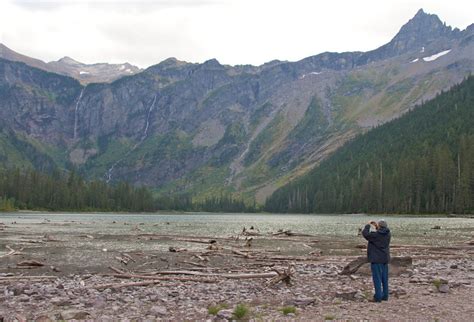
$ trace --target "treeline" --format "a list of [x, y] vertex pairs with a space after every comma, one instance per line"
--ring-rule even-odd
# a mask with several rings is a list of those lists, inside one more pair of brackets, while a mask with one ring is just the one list
[[123, 182], [111, 186], [103, 181], [86, 181], [74, 171], [64, 175], [58, 171], [48, 174], [29, 169], [17, 169], [10, 170], [0, 170], [0, 211], [29, 210], [62, 211], [96, 211], [125, 212], [150, 212], [160, 210], [222, 212], [256, 212], [256, 204], [248, 205], [241, 199], [234, 197], [230, 194], [222, 194], [218, 196], [207, 198], [202, 201], [193, 201], [192, 195], [177, 195], [170, 197], [163, 196], [155, 198], [150, 190], [145, 187], [135, 187]]
[[266, 202], [265, 209], [272, 212], [323, 213], [352, 213], [356, 212], [379, 213], [474, 213], [474, 77], [470, 76], [465, 81], [410, 112], [398, 119], [374, 129], [348, 143], [304, 177], [289, 184], [276, 191]]
[[246, 203], [242, 198], [238, 198], [229, 193], [223, 193], [218, 196], [208, 197], [203, 200], [197, 201], [193, 201], [193, 196], [188, 194], [165, 197], [164, 196], [157, 198], [157, 203], [162, 210], [190, 211], [203, 212], [221, 212], [244, 213], [253, 213], [259, 211], [259, 209], [255, 203]]
[[41, 173], [35, 170], [22, 170], [18, 169], [10, 170], [0, 170], [0, 210], [9, 211], [16, 209], [33, 210], [64, 211], [132, 211], [137, 212], [152, 211], [157, 207], [150, 191], [144, 187], [138, 188], [133, 187], [126, 183], [121, 183], [111, 186], [102, 181], [93, 181], [87, 182], [74, 172], [64, 175], [58, 172], [50, 174]]

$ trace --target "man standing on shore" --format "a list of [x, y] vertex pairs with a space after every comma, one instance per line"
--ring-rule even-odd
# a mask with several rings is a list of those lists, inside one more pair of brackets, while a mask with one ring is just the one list
[[[367, 252], [368, 260], [371, 264], [371, 270], [375, 292], [374, 297], [374, 302], [379, 302], [388, 300], [389, 293], [388, 280], [388, 264], [390, 260], [390, 246], [391, 234], [389, 229], [388, 229], [386, 221], [381, 220], [377, 223], [372, 221], [363, 228], [362, 235], [368, 242]], [[376, 231], [371, 231], [371, 226], [375, 227]]]

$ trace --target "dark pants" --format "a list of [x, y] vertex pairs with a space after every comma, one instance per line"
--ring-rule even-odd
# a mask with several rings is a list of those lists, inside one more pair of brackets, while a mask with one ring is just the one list
[[387, 300], [389, 295], [388, 280], [388, 264], [371, 263], [371, 268], [373, 281], [375, 292], [374, 298], [376, 301]]

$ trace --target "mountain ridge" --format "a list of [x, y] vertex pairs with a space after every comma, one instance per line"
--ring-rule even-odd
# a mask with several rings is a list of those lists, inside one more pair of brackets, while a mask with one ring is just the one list
[[111, 82], [125, 76], [135, 74], [141, 71], [141, 69], [128, 63], [118, 64], [99, 63], [89, 64], [85, 64], [75, 60], [73, 58], [66, 56], [56, 61], [47, 62], [18, 53], [0, 42], [0, 58], [6, 59], [12, 61], [22, 62], [30, 66], [50, 72], [72, 77], [79, 80], [81, 83], [85, 84], [97, 82]]
[[[197, 199], [221, 192], [230, 192], [251, 199], [256, 195], [260, 203], [274, 190], [289, 180], [305, 173], [355, 135], [401, 115], [420, 102], [457, 83], [474, 70], [474, 40], [470, 29], [448, 32], [436, 22], [432, 27], [441, 30], [438, 36], [421, 41], [403, 31], [392, 47], [384, 45], [370, 52], [323, 53], [294, 62], [274, 61], [258, 66], [243, 65], [229, 66], [212, 59], [201, 64], [189, 63], [170, 58], [137, 73], [108, 83], [80, 84], [6, 61], [0, 61], [0, 112], [9, 130], [19, 134], [19, 139], [12, 143], [5, 134], [4, 149], [38, 167], [43, 165], [27, 158], [24, 149], [37, 149], [38, 155], [47, 156], [63, 169], [75, 168], [89, 178], [100, 178], [113, 182], [121, 180], [152, 187], [160, 194], [193, 194]], [[423, 31], [425, 21], [433, 20], [423, 12], [409, 22], [409, 32]], [[396, 56], [386, 51], [398, 47]], [[7, 154], [2, 164], [9, 163]]]

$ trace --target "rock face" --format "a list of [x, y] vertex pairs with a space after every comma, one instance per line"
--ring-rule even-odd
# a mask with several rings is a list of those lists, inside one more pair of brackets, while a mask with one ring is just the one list
[[[141, 72], [119, 79], [113, 82], [83, 85], [75, 79], [84, 81], [89, 67], [66, 57], [49, 65], [76, 79], [47, 72], [14, 61], [11, 55], [0, 60], [0, 121], [3, 129], [0, 135], [0, 162], [7, 166], [21, 164], [42, 169], [75, 167], [86, 176], [111, 181], [124, 180], [157, 188], [170, 192], [204, 193], [210, 189], [227, 189], [231, 191], [254, 192], [261, 201], [280, 184], [308, 170], [356, 134], [398, 116], [422, 101], [460, 81], [474, 70], [474, 27], [461, 31], [446, 26], [435, 16], [419, 11], [388, 44], [369, 52], [325, 53], [294, 62], [275, 61], [259, 66], [225, 66], [214, 59], [201, 64], [192, 64], [170, 58]], [[122, 65], [93, 65], [99, 75], [107, 75], [108, 68], [122, 69]], [[123, 65], [125, 71], [131, 66]]]

